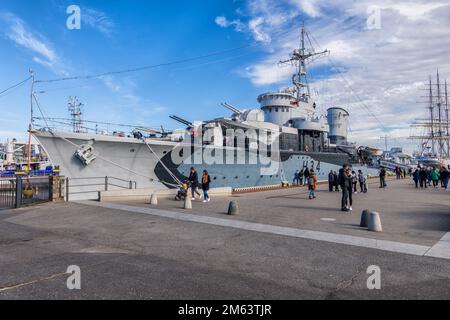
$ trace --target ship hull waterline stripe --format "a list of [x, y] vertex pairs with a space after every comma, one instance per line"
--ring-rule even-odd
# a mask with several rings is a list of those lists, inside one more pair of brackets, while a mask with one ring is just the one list
[[439, 251], [435, 251], [431, 256], [429, 253], [433, 247], [419, 245], [385, 240], [338, 234], [285, 227], [235, 220], [210, 217], [164, 210], [145, 208], [113, 203], [103, 203], [92, 201], [76, 201], [75, 203], [86, 205], [106, 208], [116, 210], [145, 214], [183, 221], [199, 223], [244, 230], [293, 237], [334, 243], [361, 247], [405, 254], [420, 256], [430, 256], [438, 258], [450, 259], [450, 256], [443, 254]]

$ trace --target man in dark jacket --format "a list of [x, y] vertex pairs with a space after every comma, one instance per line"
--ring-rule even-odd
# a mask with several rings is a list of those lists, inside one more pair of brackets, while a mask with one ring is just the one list
[[450, 172], [444, 167], [443, 166], [442, 171], [440, 177], [443, 184], [443, 186], [445, 189], [446, 190], [448, 189], [448, 185], [450, 177]]
[[304, 185], [307, 185], [308, 184], [308, 180], [310, 176], [310, 172], [307, 166], [304, 171]]
[[420, 170], [419, 175], [419, 180], [421, 189], [422, 188], [427, 188], [428, 184], [427, 180], [428, 178], [428, 174], [425, 168], [423, 166]]
[[385, 188], [387, 186], [386, 181], [386, 171], [384, 167], [382, 167], [381, 166], [379, 175], [380, 179], [380, 188]]
[[335, 183], [334, 182], [334, 174], [332, 170], [331, 170], [328, 176], [329, 187], [329, 191], [332, 192], [333, 192], [333, 188]]
[[197, 190], [198, 186], [198, 174], [195, 168], [193, 167], [191, 167], [191, 171], [189, 177], [189, 184], [190, 182], [192, 200], [195, 200], [195, 193], [199, 196], [201, 196], [200, 192]]
[[351, 173], [349, 167], [345, 164], [339, 171], [339, 177], [338, 175], [339, 183], [340, 187], [341, 185], [342, 192], [341, 207], [341, 211], [347, 212], [348, 211], [352, 211], [352, 178]]
[[418, 188], [420, 177], [420, 172], [418, 168], [414, 171], [413, 175], [413, 179], [415, 184], [415, 188]]

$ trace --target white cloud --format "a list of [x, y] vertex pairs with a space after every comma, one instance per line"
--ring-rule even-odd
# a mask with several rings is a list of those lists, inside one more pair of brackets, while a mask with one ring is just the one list
[[257, 18], [250, 20], [248, 25], [250, 30], [254, 35], [254, 37], [256, 41], [265, 42], [270, 42], [271, 38], [269, 35], [262, 30], [262, 26], [264, 22], [264, 18], [260, 17], [257, 17]]
[[38, 63], [53, 69], [59, 62], [59, 57], [53, 48], [52, 44], [41, 35], [36, 32], [30, 31], [23, 20], [11, 13], [0, 13], [0, 19], [5, 25], [3, 32], [5, 36], [16, 44], [30, 51], [34, 54], [33, 60]]
[[[403, 143], [410, 152], [415, 147], [415, 143], [407, 139], [411, 132], [410, 125], [413, 121], [426, 115], [426, 105], [417, 103], [425, 93], [421, 89], [430, 74], [435, 74], [438, 67], [443, 78], [450, 77], [450, 62], [447, 49], [450, 45], [450, 4], [443, 1], [432, 2], [425, 0], [404, 1], [382, 0], [376, 3], [381, 9], [381, 30], [366, 30], [367, 7], [374, 3], [370, 0], [338, 0], [334, 1], [320, 0], [309, 1], [285, 0], [274, 2], [266, 0], [247, 0], [247, 13], [249, 21], [258, 18], [257, 31], [263, 32], [270, 41], [271, 50], [262, 59], [247, 66], [241, 73], [257, 86], [275, 87], [288, 85], [294, 69], [289, 67], [279, 68], [277, 62], [288, 57], [294, 49], [298, 47], [299, 32], [285, 32], [297, 25], [298, 29], [305, 14], [309, 17], [306, 27], [314, 37], [312, 41], [316, 50], [327, 49], [331, 50], [330, 60], [325, 58], [310, 65], [311, 86], [321, 111], [331, 106], [340, 106], [348, 109], [351, 114], [352, 138], [360, 143], [371, 143], [382, 147], [385, 143], [379, 138], [386, 133], [374, 116], [382, 123], [394, 143]], [[255, 36], [255, 30], [246, 30], [251, 36]], [[320, 77], [314, 77], [319, 71]], [[340, 69], [341, 75], [335, 71]], [[320, 44], [320, 49], [315, 40]], [[279, 17], [290, 17], [285, 19]]]
[[111, 36], [111, 35], [115, 29], [115, 24], [113, 20], [105, 13], [101, 11], [91, 8], [83, 7], [81, 10], [81, 17], [82, 25], [86, 25], [99, 31], [107, 36]]
[[297, 5], [299, 9], [300, 9], [309, 16], [313, 18], [314, 18], [318, 17], [322, 15], [321, 11], [317, 4], [318, 1], [314, 0], [293, 0], [293, 3]]

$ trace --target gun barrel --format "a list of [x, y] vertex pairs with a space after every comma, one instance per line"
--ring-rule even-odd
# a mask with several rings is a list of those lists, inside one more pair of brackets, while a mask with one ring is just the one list
[[222, 104], [224, 107], [237, 114], [240, 115], [242, 114], [242, 110], [241, 112], [240, 110], [225, 102], [225, 103]]
[[173, 115], [171, 116], [170, 117], [170, 118], [187, 126], [192, 127], [193, 125], [192, 123], [186, 120], [174, 115]]

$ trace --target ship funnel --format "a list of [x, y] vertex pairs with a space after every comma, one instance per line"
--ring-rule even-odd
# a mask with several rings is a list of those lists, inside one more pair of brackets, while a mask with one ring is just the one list
[[345, 109], [339, 108], [331, 108], [327, 110], [327, 118], [329, 126], [329, 132], [328, 136], [331, 144], [344, 145], [347, 143], [348, 131], [348, 127], [349, 113]]

